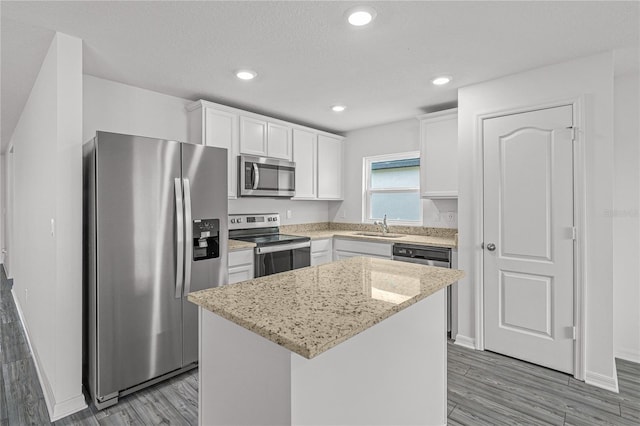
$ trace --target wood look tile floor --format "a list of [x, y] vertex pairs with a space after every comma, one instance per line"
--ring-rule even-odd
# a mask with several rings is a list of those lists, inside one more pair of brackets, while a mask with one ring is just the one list
[[[448, 425], [568, 425], [577, 426], [608, 425], [640, 425], [640, 364], [617, 360], [620, 393], [616, 394], [587, 385], [568, 375], [490, 352], [473, 351], [455, 345], [450, 342], [448, 346]], [[46, 406], [26, 340], [10, 291], [11, 284], [0, 267], [1, 282], [0, 292], [0, 425], [50, 425]], [[124, 398], [115, 406], [99, 412], [92, 407], [58, 421], [54, 425], [197, 425], [197, 371], [195, 370]]]

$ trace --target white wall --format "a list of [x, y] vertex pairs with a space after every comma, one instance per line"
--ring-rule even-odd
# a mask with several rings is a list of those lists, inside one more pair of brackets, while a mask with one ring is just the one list
[[87, 75], [83, 75], [83, 110], [84, 114], [83, 125], [83, 140], [87, 141], [94, 137], [97, 130], [182, 141], [187, 141], [187, 133], [188, 127], [186, 105], [191, 101]]
[[[192, 101], [91, 76], [84, 75], [84, 117], [83, 140], [86, 141], [92, 138], [97, 130], [183, 141], [188, 141], [188, 116], [185, 106]], [[267, 199], [245, 198], [229, 201], [229, 213], [266, 213], [277, 212], [281, 214], [282, 224], [294, 224], [312, 222], [328, 222], [328, 201], [294, 201], [283, 199]], [[291, 210], [291, 218], [287, 218], [287, 210]]]
[[585, 95], [585, 127], [580, 131], [586, 154], [586, 212], [586, 240], [588, 247], [586, 262], [586, 381], [613, 389], [617, 387], [613, 355], [613, 256], [612, 219], [605, 213], [613, 207], [613, 57], [608, 53], [532, 70], [464, 88], [459, 90], [459, 265], [468, 274], [459, 284], [459, 333], [462, 338], [474, 343], [480, 331], [475, 320], [475, 309], [477, 284], [481, 281], [481, 249], [482, 233], [480, 215], [482, 206], [478, 191], [478, 180], [481, 176], [481, 141], [476, 128], [478, 115]]
[[82, 239], [82, 149], [82, 41], [64, 34], [56, 33], [10, 142], [14, 149], [15, 171], [15, 214], [13, 262], [14, 270], [14, 297], [29, 337], [50, 416], [55, 420], [86, 406], [82, 392], [82, 276]]
[[[7, 246], [7, 225], [8, 215], [7, 206], [8, 208], [7, 199], [7, 154], [1, 154], [0, 157], [0, 263], [4, 264], [5, 262], [5, 257], [4, 250]], [[5, 271], [8, 268], [5, 266]]]
[[[352, 131], [346, 134], [344, 154], [344, 202], [329, 202], [329, 217], [331, 221], [339, 222], [360, 223], [362, 219], [363, 177], [363, 158], [369, 156], [416, 151], [420, 151], [420, 132], [419, 121], [414, 118], [391, 123]], [[457, 228], [457, 202], [453, 200], [423, 200], [423, 226]], [[453, 220], [448, 222], [446, 218], [448, 212], [453, 212]]]
[[613, 270], [614, 292], [614, 338], [615, 356], [640, 363], [640, 261], [640, 220], [639, 216], [640, 206], [640, 135], [638, 119], [640, 115], [639, 101], [640, 95], [640, 73], [637, 71], [618, 76], [614, 80], [615, 146], [614, 206], [611, 215], [613, 219]]

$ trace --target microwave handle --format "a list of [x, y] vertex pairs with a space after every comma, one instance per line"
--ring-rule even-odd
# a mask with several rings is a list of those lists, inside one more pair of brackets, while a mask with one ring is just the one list
[[256, 163], [252, 163], [253, 169], [253, 182], [252, 189], [256, 190], [258, 188], [260, 177], [258, 165]]

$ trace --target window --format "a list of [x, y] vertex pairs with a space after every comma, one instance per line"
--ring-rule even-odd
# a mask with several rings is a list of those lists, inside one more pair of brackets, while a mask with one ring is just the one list
[[422, 225], [422, 204], [419, 191], [420, 181], [419, 152], [404, 153], [364, 158], [364, 181], [363, 222], [371, 222], [382, 219], [386, 213], [388, 222], [397, 224]]

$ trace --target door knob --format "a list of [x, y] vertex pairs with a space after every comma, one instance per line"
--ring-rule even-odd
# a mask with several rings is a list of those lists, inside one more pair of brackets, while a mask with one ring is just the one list
[[487, 248], [489, 251], [493, 251], [497, 248], [496, 247], [494, 243], [491, 243], [487, 244]]

